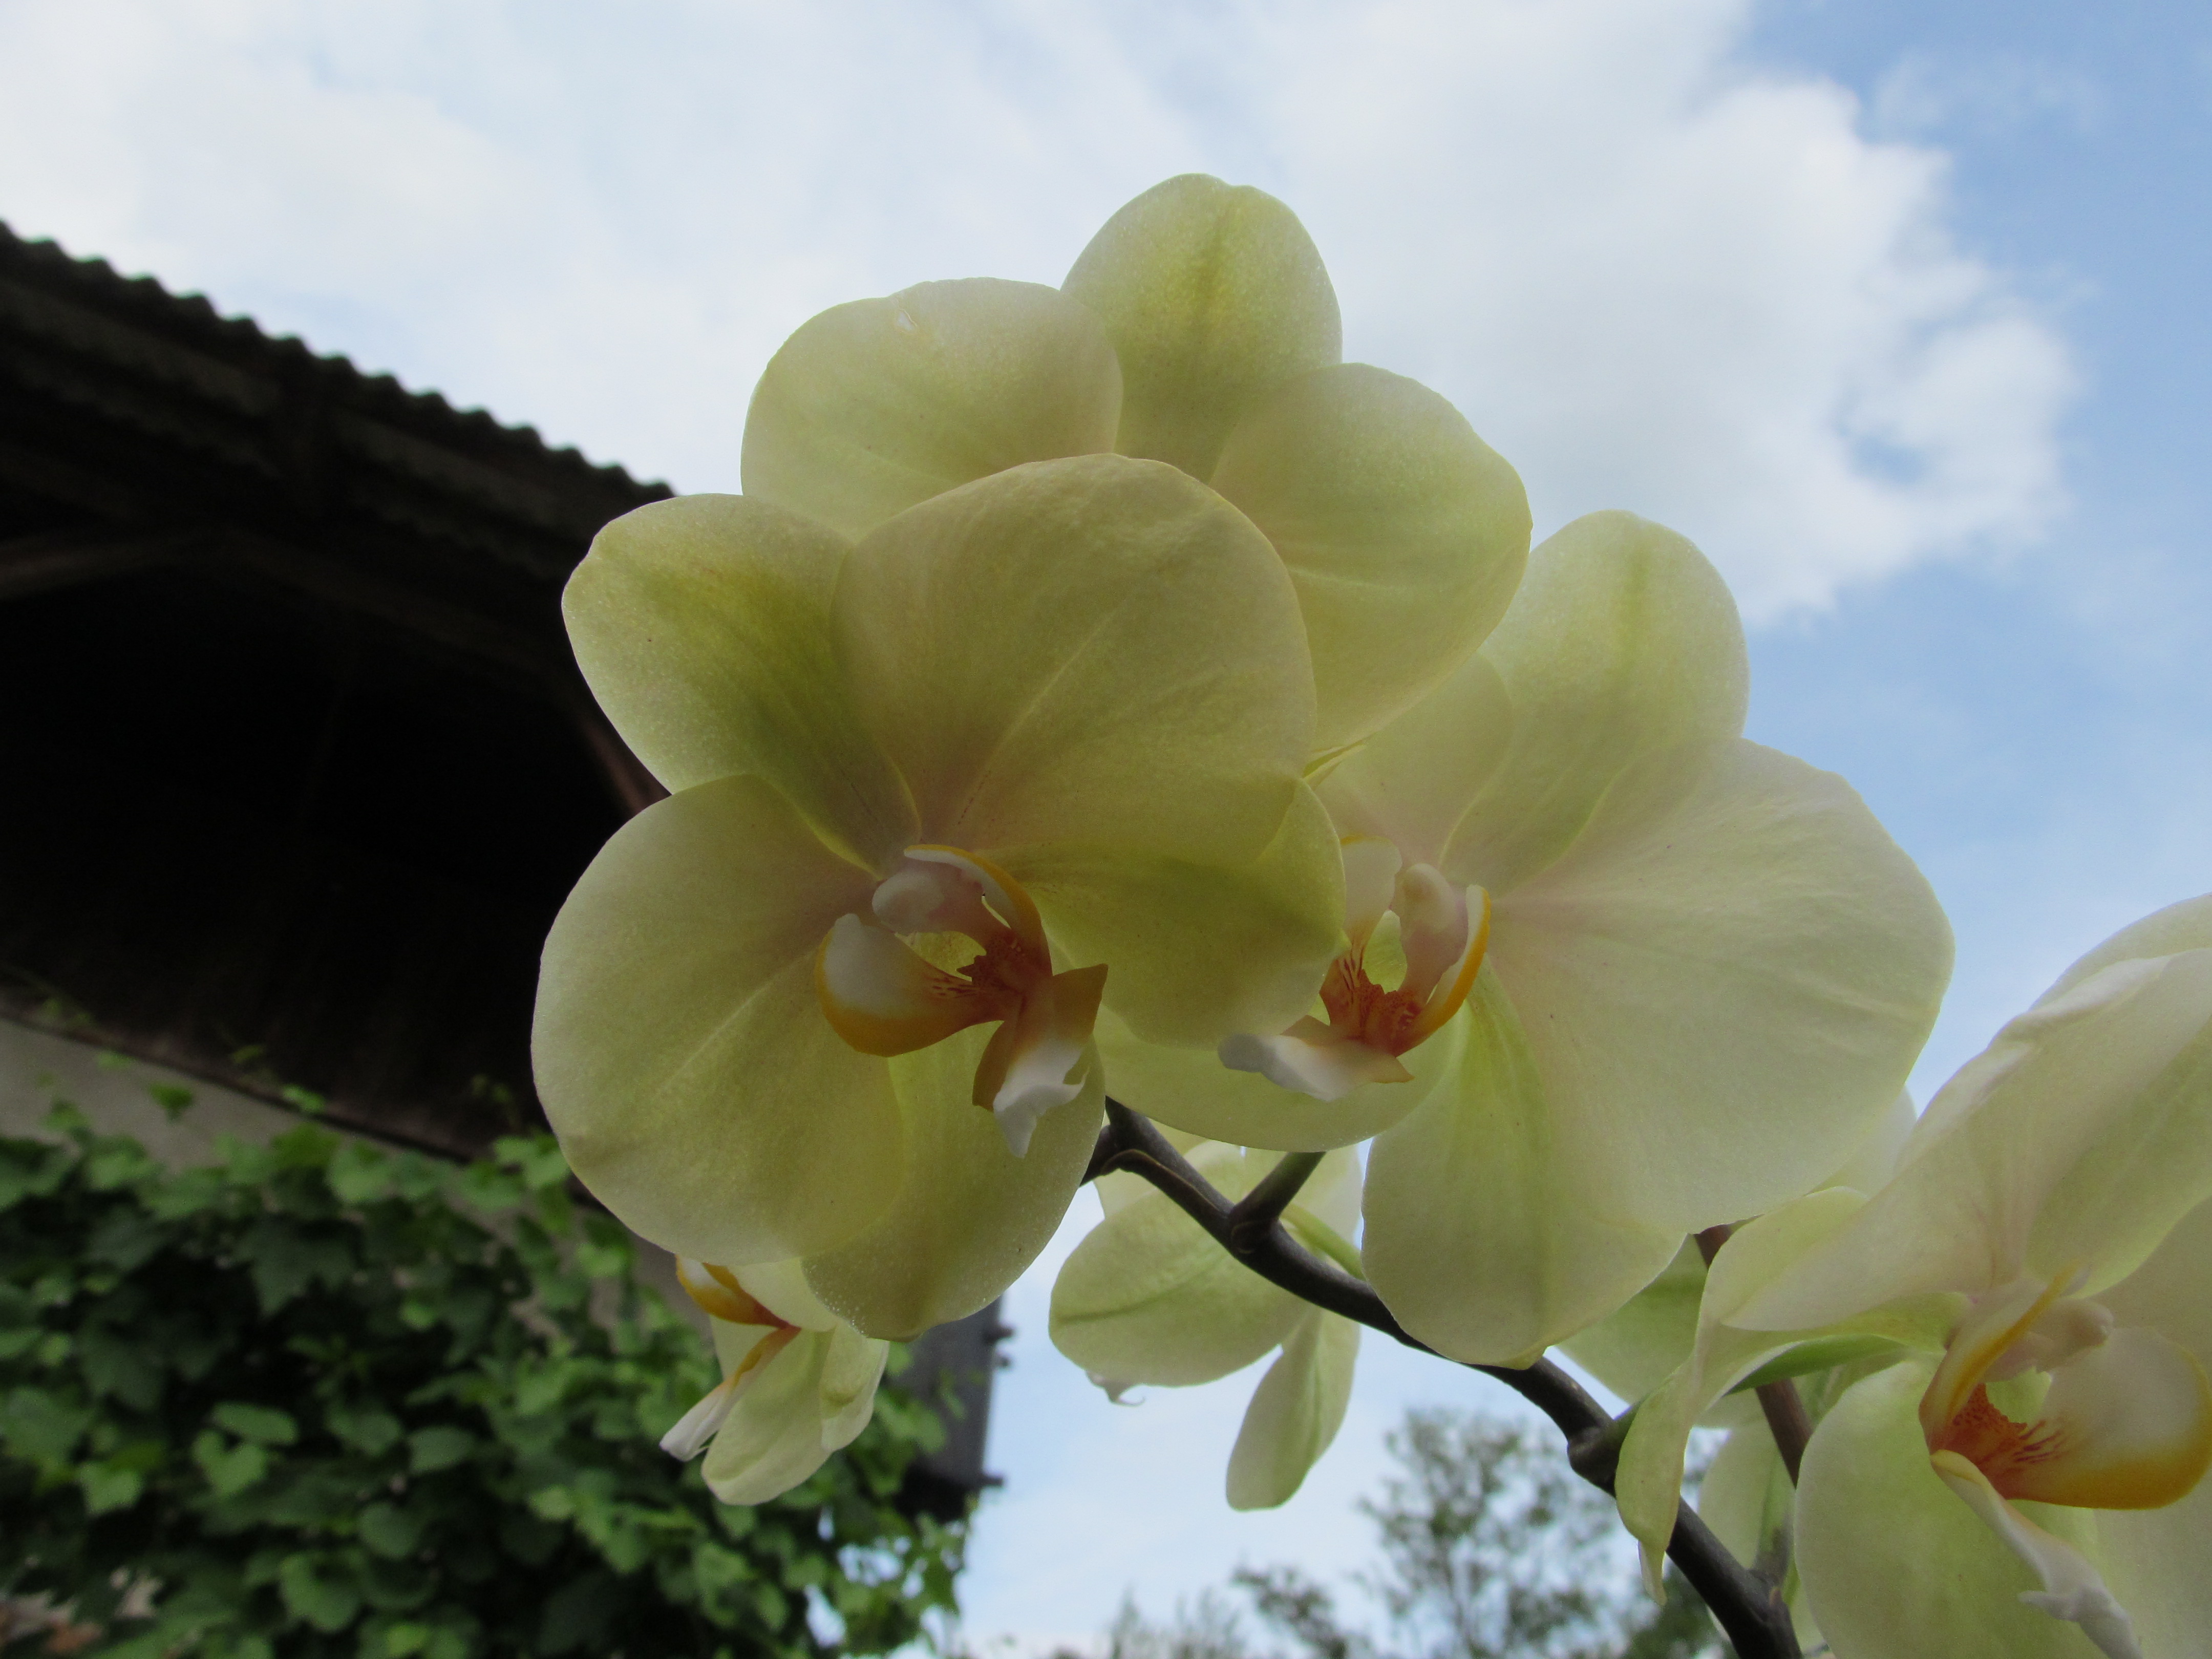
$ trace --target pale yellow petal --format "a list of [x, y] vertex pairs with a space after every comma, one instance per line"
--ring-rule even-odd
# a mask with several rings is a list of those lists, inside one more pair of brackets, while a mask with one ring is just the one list
[[914, 837], [915, 818], [902, 784], [859, 724], [830, 641], [830, 593], [849, 546], [830, 531], [776, 507], [734, 495], [680, 496], [635, 510], [604, 527], [563, 592], [562, 610], [577, 659], [595, 696], [631, 750], [672, 792], [727, 775], [750, 773], [771, 781], [820, 833], [863, 861], [882, 860]]
[[887, 1062], [902, 1127], [902, 1180], [887, 1212], [851, 1242], [805, 1261], [807, 1281], [826, 1305], [867, 1335], [900, 1341], [978, 1310], [1010, 1285], [1049, 1241], [1079, 1188], [1103, 1120], [1103, 1095], [1095, 1060], [1082, 1095], [1039, 1118], [1024, 1156], [1012, 1154], [993, 1114], [973, 1104], [974, 1077], [988, 1037], [980, 1027]]
[[1327, 750], [1367, 735], [1419, 700], [1474, 651], [1504, 614], [1528, 558], [1530, 515], [1520, 479], [1445, 399], [1416, 382], [1364, 364], [1334, 364], [1289, 380], [1253, 404], [1232, 431], [1210, 482], [1270, 537], [1297, 585], [1314, 662], [1318, 698], [1316, 747]]
[[1042, 285], [982, 278], [919, 284], [887, 297], [840, 305], [803, 325], [771, 359], [752, 397], [743, 442], [744, 494], [784, 507], [854, 538], [913, 503], [1023, 462], [1112, 450], [1120, 415], [1121, 372], [1103, 325], [1088, 308]]
[[734, 778], [698, 786], [658, 803], [629, 822], [596, 857], [556, 920], [543, 956], [532, 1043], [537, 1090], [576, 1174], [633, 1231], [680, 1255], [726, 1265], [776, 1260], [827, 1248], [860, 1233], [889, 1205], [899, 1182], [902, 1131], [885, 1062], [857, 1053], [823, 1018], [812, 981], [814, 949], [839, 915], [866, 905], [869, 877], [825, 849], [775, 790], [756, 778]]
[[1542, 1349], [1614, 1310], [1660, 1273], [1676, 1253], [1681, 1236], [1620, 1223], [1591, 1205], [1583, 1151], [1565, 1137], [1532, 1057], [1528, 1035], [1493, 973], [1485, 969], [1460, 1017], [1421, 1049], [1449, 1044], [1452, 1064], [1412, 1115], [1376, 1139], [1368, 1163], [1364, 1255], [1371, 1284], [1401, 1322], [1427, 1344], [1464, 1363], [1528, 1364]]
[[1381, 836], [1396, 845], [1407, 861], [1441, 865], [1455, 832], [1504, 758], [1511, 740], [1513, 711], [1503, 682], [1486, 655], [1476, 654], [1414, 707], [1364, 741], [1315, 785], [1343, 835]]
[[[1569, 854], [1530, 882], [1496, 898], [1488, 959], [1519, 1012], [1562, 1138], [1581, 1149], [1593, 1175], [1590, 1200], [1606, 1213], [1679, 1234], [1757, 1213], [1809, 1188], [1850, 1156], [1893, 1102], [1935, 1018], [1952, 962], [1951, 933], [1928, 883], [1844, 781], [1772, 750], [1737, 739], [1723, 746], [1685, 793], [1662, 755], [1624, 777]], [[1654, 811], [1637, 795], [1646, 783], [1664, 804]]]
[[[1283, 1342], [1310, 1307], [1264, 1279], [1229, 1254], [1166, 1197], [1152, 1190], [1111, 1212], [1071, 1254], [1053, 1285], [1050, 1332], [1060, 1352], [1087, 1373], [1116, 1385], [1181, 1386], [1210, 1382], [1251, 1364]], [[1243, 1182], [1231, 1183], [1231, 1196], [1240, 1195]]]
[[1339, 946], [1344, 901], [1340, 861], [1326, 813], [1309, 789], [1296, 784], [1273, 841], [1249, 861], [1229, 866], [1073, 841], [1030, 847], [1006, 855], [1007, 866], [1044, 911], [1059, 962], [1107, 963], [1104, 1005], [1131, 1027], [1154, 1040], [1202, 1049], [1209, 1065], [1218, 1040], [1236, 1030], [1279, 1029], [1306, 1012]]
[[835, 600], [836, 640], [863, 720], [914, 792], [926, 842], [984, 853], [1026, 879], [1011, 849], [1053, 843], [1124, 848], [1227, 866], [1256, 858], [1278, 835], [1307, 750], [1312, 717], [1311, 680], [1294, 591], [1266, 538], [1209, 489], [1158, 464], [1100, 455], [1021, 466], [926, 501], [861, 538], [843, 566]]
[[1509, 748], [1455, 832], [1440, 866], [1455, 881], [1501, 894], [1540, 871], [1574, 842], [1620, 776], [1646, 756], [1711, 746], [1741, 735], [1747, 695], [1747, 665], [1741, 625], [1727, 586], [1696, 547], [1668, 530], [1625, 513], [1597, 513], [1572, 522], [1536, 549], [1506, 616], [1483, 647], [1510, 698], [1513, 720]]
[[2039, 1589], [2021, 1594], [2020, 1600], [2049, 1616], [2076, 1626], [2109, 1659], [2143, 1659], [2129, 1613], [2112, 1594], [2084, 1551], [2045, 1529], [1997, 1493], [1978, 1468], [1955, 1453], [1938, 1452], [1929, 1461], [1940, 1478], [2038, 1577]]
[[775, 1317], [805, 1329], [823, 1332], [833, 1331], [838, 1324], [835, 1316], [816, 1297], [804, 1279], [803, 1263], [796, 1258], [744, 1265], [721, 1270], [735, 1279], [743, 1291]]
[[1340, 1428], [1352, 1392], [1359, 1339], [1359, 1326], [1335, 1316], [1309, 1310], [1263, 1378], [1247, 1410], [1232, 1451], [1226, 1479], [1227, 1500], [1233, 1510], [1249, 1510], [1279, 1506], [1293, 1496]]
[[2036, 1425], [2051, 1434], [2045, 1454], [2003, 1475], [2002, 1490], [2010, 1498], [2105, 1510], [2160, 1508], [2188, 1494], [2212, 1465], [2212, 1390], [2203, 1367], [2188, 1352], [2150, 1330], [2124, 1328], [2055, 1368]]
[[2212, 1370], [2212, 1296], [2206, 1293], [2212, 1282], [2212, 1200], [2199, 1205], [2167, 1232], [2157, 1250], [2132, 1273], [2095, 1298], [2111, 1311], [2118, 1325], [2150, 1328], [2192, 1353], [2203, 1365]]
[[[1838, 1659], [2095, 1659], [2096, 1650], [2075, 1627], [2020, 1603], [2020, 1595], [2040, 1590], [2039, 1580], [1933, 1471], [1915, 1411], [1930, 1372], [1926, 1365], [1910, 1364], [1892, 1368], [1853, 1387], [1819, 1425], [1803, 1460], [1797, 1508], [1797, 1560], [1813, 1611]], [[2043, 1510], [2035, 1520], [2078, 1545], [2089, 1541], [2087, 1514]]]
[[830, 1449], [823, 1444], [820, 1402], [823, 1370], [833, 1339], [827, 1334], [805, 1333], [767, 1364], [742, 1395], [707, 1452], [702, 1471], [708, 1487], [724, 1504], [752, 1504], [768, 1501], [804, 1481], [825, 1462]]
[[1081, 252], [1062, 289], [1101, 317], [1121, 362], [1124, 402], [1117, 446], [1125, 453], [1167, 460], [1202, 479], [1210, 476], [1231, 426], [1256, 398], [1296, 374], [1339, 361], [1341, 347], [1339, 307], [1319, 253], [1290, 209], [1263, 191], [1187, 173], [1153, 187], [1118, 210]]
[[1695, 1339], [1689, 1356], [1638, 1407], [1620, 1452], [1614, 1491], [1624, 1525], [1642, 1547], [1647, 1587], [1657, 1589], [1662, 1554], [1675, 1522], [1689, 1435], [1700, 1416], [1740, 1380], [1797, 1340], [1796, 1334], [1741, 1331], [1724, 1322], [1734, 1311], [1792, 1262], [1837, 1232], [1863, 1204], [1863, 1196], [1848, 1188], [1833, 1188], [1801, 1199], [1747, 1224], [1724, 1243], [1707, 1274]]
[[1929, 1107], [1944, 1126], [1923, 1142], [1917, 1133], [1902, 1167], [1851, 1231], [1802, 1264], [1742, 1316], [1763, 1325], [1820, 1323], [1899, 1295], [1943, 1289], [1978, 1292], [2027, 1274], [2041, 1281], [2087, 1268], [2081, 1293], [2092, 1295], [2137, 1267], [2212, 1186], [2212, 950], [2117, 963], [2008, 1024], [1981, 1061], [1969, 1063]]
[[2172, 903], [2119, 931], [2072, 964], [2038, 1002], [2050, 1002], [2101, 970], [2123, 962], [2164, 957], [2212, 948], [2212, 893]]
[[1706, 1279], [1706, 1263], [1694, 1239], [1686, 1237], [1665, 1268], [1620, 1309], [1562, 1342], [1566, 1354], [1623, 1401], [1633, 1403], [1651, 1392], [1690, 1357], [1698, 1329], [1698, 1311]]
[[2205, 1632], [2212, 1629], [2212, 1480], [2207, 1480], [2180, 1502], [2160, 1510], [2099, 1513], [2095, 1517], [2098, 1550], [2110, 1588], [2131, 1616], [2146, 1659], [2203, 1659]]
[[1161, 1123], [1233, 1144], [1284, 1150], [1316, 1151], [1364, 1141], [1396, 1123], [1418, 1105], [1449, 1060], [1448, 1043], [1441, 1036], [1402, 1057], [1413, 1080], [1363, 1087], [1334, 1102], [1286, 1090], [1261, 1074], [1226, 1067], [1214, 1050], [1146, 1042], [1109, 1012], [1102, 1014], [1097, 1037], [1113, 1097]]
[[889, 1358], [890, 1344], [862, 1335], [848, 1327], [840, 1326], [830, 1334], [823, 1363], [818, 1396], [822, 1444], [829, 1451], [838, 1450], [855, 1439], [872, 1419], [876, 1394]]

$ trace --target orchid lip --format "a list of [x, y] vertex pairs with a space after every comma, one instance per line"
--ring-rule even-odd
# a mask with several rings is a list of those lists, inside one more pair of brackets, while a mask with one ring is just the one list
[[[1466, 1004], [1486, 957], [1492, 922], [1490, 896], [1481, 887], [1454, 888], [1434, 866], [1404, 863], [1397, 848], [1376, 837], [1354, 837], [1343, 843], [1347, 899], [1346, 948], [1332, 963], [1320, 992], [1328, 1020], [1304, 1018], [1277, 1036], [1234, 1036], [1220, 1044], [1218, 1057], [1229, 1068], [1258, 1073], [1279, 1085], [1325, 1101], [1338, 1099], [1362, 1085], [1412, 1080], [1400, 1058], [1441, 1030]], [[1366, 947], [1386, 910], [1399, 916], [1407, 970], [1398, 987], [1386, 990], [1368, 975], [1365, 965]]]
[[[1103, 964], [1054, 973], [1051, 949], [1034, 900], [1013, 877], [987, 859], [961, 849], [927, 844], [911, 847], [872, 894], [869, 912], [839, 916], [816, 951], [817, 998], [833, 1030], [860, 1052], [890, 1058], [928, 1047], [975, 1024], [999, 1024], [978, 1063], [973, 1099], [994, 1112], [1015, 1156], [1024, 1155], [1038, 1118], [1082, 1094], [1093, 1064], [1089, 1047], [1107, 971]], [[957, 971], [930, 963], [900, 938], [901, 933], [960, 934], [982, 949]]]

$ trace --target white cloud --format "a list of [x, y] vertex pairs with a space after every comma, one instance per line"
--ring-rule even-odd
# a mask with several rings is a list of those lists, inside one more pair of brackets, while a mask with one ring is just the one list
[[828, 303], [933, 276], [988, 271], [1054, 282], [1106, 213], [1160, 176], [1194, 167], [1265, 185], [1302, 211], [1340, 282], [1351, 350], [1436, 383], [1521, 467], [1546, 526], [1596, 506], [1628, 506], [1672, 523], [1708, 546], [1757, 617], [1932, 556], [2033, 539], [2061, 505], [2055, 426], [2072, 389], [2066, 351], [2050, 325], [1947, 237], [1942, 156], [1863, 136], [1855, 100], [1832, 84], [1758, 72], [1737, 58], [1746, 0], [1293, 0], [1070, 5], [1036, 0], [922, 0], [900, 8], [671, 0], [618, 9], [387, 0], [17, 0], [0, 14], [0, 215], [259, 317], [687, 488], [732, 488], [744, 403], [760, 365], [788, 329]]

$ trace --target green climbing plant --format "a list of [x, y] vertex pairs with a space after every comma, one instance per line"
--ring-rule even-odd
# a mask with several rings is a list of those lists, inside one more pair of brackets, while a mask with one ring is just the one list
[[[907, 1512], [896, 1500], [908, 1461], [942, 1439], [934, 1412], [890, 1388], [865, 1435], [783, 1498], [749, 1509], [719, 1505], [690, 1466], [661, 1454], [656, 1439], [715, 1380], [704, 1343], [636, 1277], [630, 1239], [611, 1219], [572, 1201], [568, 1168], [550, 1136], [501, 1139], [491, 1158], [464, 1167], [348, 1139], [307, 1122], [264, 1146], [225, 1140], [218, 1164], [175, 1172], [62, 1104], [47, 1121], [53, 1140], [0, 1139], [0, 1595], [40, 1614], [74, 1650], [103, 1655], [468, 1659], [473, 1656], [878, 1653], [915, 1641], [951, 1609], [965, 1528]], [[189, 1094], [167, 1089], [155, 1098], [181, 1111]]]

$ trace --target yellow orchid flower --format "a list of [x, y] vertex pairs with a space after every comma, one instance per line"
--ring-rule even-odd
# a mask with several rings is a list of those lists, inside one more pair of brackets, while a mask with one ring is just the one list
[[1843, 1160], [1894, 1098], [1934, 1018], [1950, 965], [1950, 933], [1928, 884], [1843, 781], [1741, 738], [1748, 678], [1741, 624], [1720, 576], [1686, 540], [1626, 514], [1601, 514], [1573, 522], [1537, 550], [1510, 610], [1486, 644], [1436, 691], [1344, 758], [1316, 784], [1344, 842], [1347, 941], [1316, 1011], [1284, 1028], [1249, 1030], [1224, 1042], [1216, 1073], [1104, 1017], [1097, 1028], [1119, 1099], [1179, 1128], [1241, 1145], [1313, 1150], [1376, 1136], [1366, 1170], [1364, 1258], [1374, 1288], [1412, 1334], [1459, 1361], [1518, 1364], [1617, 1308], [1665, 1268], [1687, 1234], [1790, 1200]]
[[1314, 746], [1326, 752], [1356, 740], [1419, 698], [1481, 641], [1509, 601], [1528, 550], [1529, 514], [1519, 478], [1447, 401], [1408, 379], [1341, 361], [1338, 303], [1317, 250], [1290, 209], [1263, 192], [1194, 173], [1167, 180], [1117, 211], [1077, 260], [1061, 289], [987, 278], [932, 283], [826, 311], [799, 329], [767, 368], [748, 414], [742, 460], [746, 495], [786, 507], [854, 537], [931, 495], [1023, 462], [1106, 451], [1168, 461], [1220, 492], [1268, 537], [1290, 572], [1304, 617], [1318, 690]]
[[855, 1439], [870, 1420], [890, 1345], [864, 1336], [831, 1313], [808, 1288], [797, 1261], [733, 1269], [678, 1259], [679, 1283], [711, 1319], [714, 1344], [726, 1377], [663, 1437], [662, 1449], [682, 1461], [706, 1453], [704, 1476], [710, 1489], [725, 1503], [751, 1505], [774, 1498], [807, 1479], [835, 1452]]
[[1090, 1033], [1101, 1001], [1162, 1042], [1211, 1044], [1262, 1009], [1292, 1018], [1327, 967], [1342, 889], [1325, 812], [1301, 781], [1313, 699], [1295, 594], [1267, 541], [1218, 496], [1166, 465], [1099, 455], [1020, 465], [929, 498], [854, 541], [749, 497], [684, 497], [635, 512], [603, 530], [563, 599], [579, 664], [624, 740], [674, 793], [627, 823], [580, 880], [546, 943], [532, 1042], [539, 1093], [576, 1172], [633, 1230], [684, 1257], [737, 1266], [797, 1258], [813, 1294], [867, 1334], [899, 1339], [988, 1304], [1042, 1248], [1078, 1186], [1100, 1120], [1103, 1084]]
[[1852, 1332], [1878, 1329], [1925, 1352], [1853, 1386], [1822, 1419], [1805, 1455], [1796, 1516], [1801, 1571], [1814, 1617], [1841, 1659], [2080, 1652], [2082, 1636], [2113, 1659], [2201, 1651], [2212, 1552], [2201, 1479], [2212, 1461], [2212, 1334], [2204, 1289], [2212, 1280], [2212, 897], [2176, 906], [2126, 930], [2086, 957], [1939, 1092], [1905, 1145], [1896, 1175], [1869, 1198], [1842, 1189], [1815, 1194], [1741, 1230], [1716, 1257], [1693, 1362], [1639, 1409], [1620, 1460], [1623, 1516], [1650, 1548], [1671, 1520], [1687, 1385], [1709, 1399], [1749, 1371]]
[[[1139, 1385], [1186, 1386], [1214, 1381], [1280, 1350], [1252, 1397], [1231, 1453], [1226, 1480], [1228, 1502], [1237, 1510], [1275, 1507], [1289, 1500], [1335, 1437], [1349, 1403], [1360, 1328], [1271, 1285], [1239, 1262], [1164, 1195], [1133, 1175], [1115, 1174], [1097, 1183], [1106, 1216], [1064, 1263], [1052, 1292], [1051, 1333], [1054, 1344], [1115, 1399]], [[1284, 1215], [1285, 1226], [1309, 1248], [1356, 1272], [1358, 1256], [1349, 1241], [1358, 1224], [1359, 1175], [1355, 1156], [1340, 1151], [1325, 1158]], [[1232, 1199], [1244, 1196], [1277, 1160], [1275, 1154], [1180, 1139], [1188, 1157], [1217, 1188]]]

